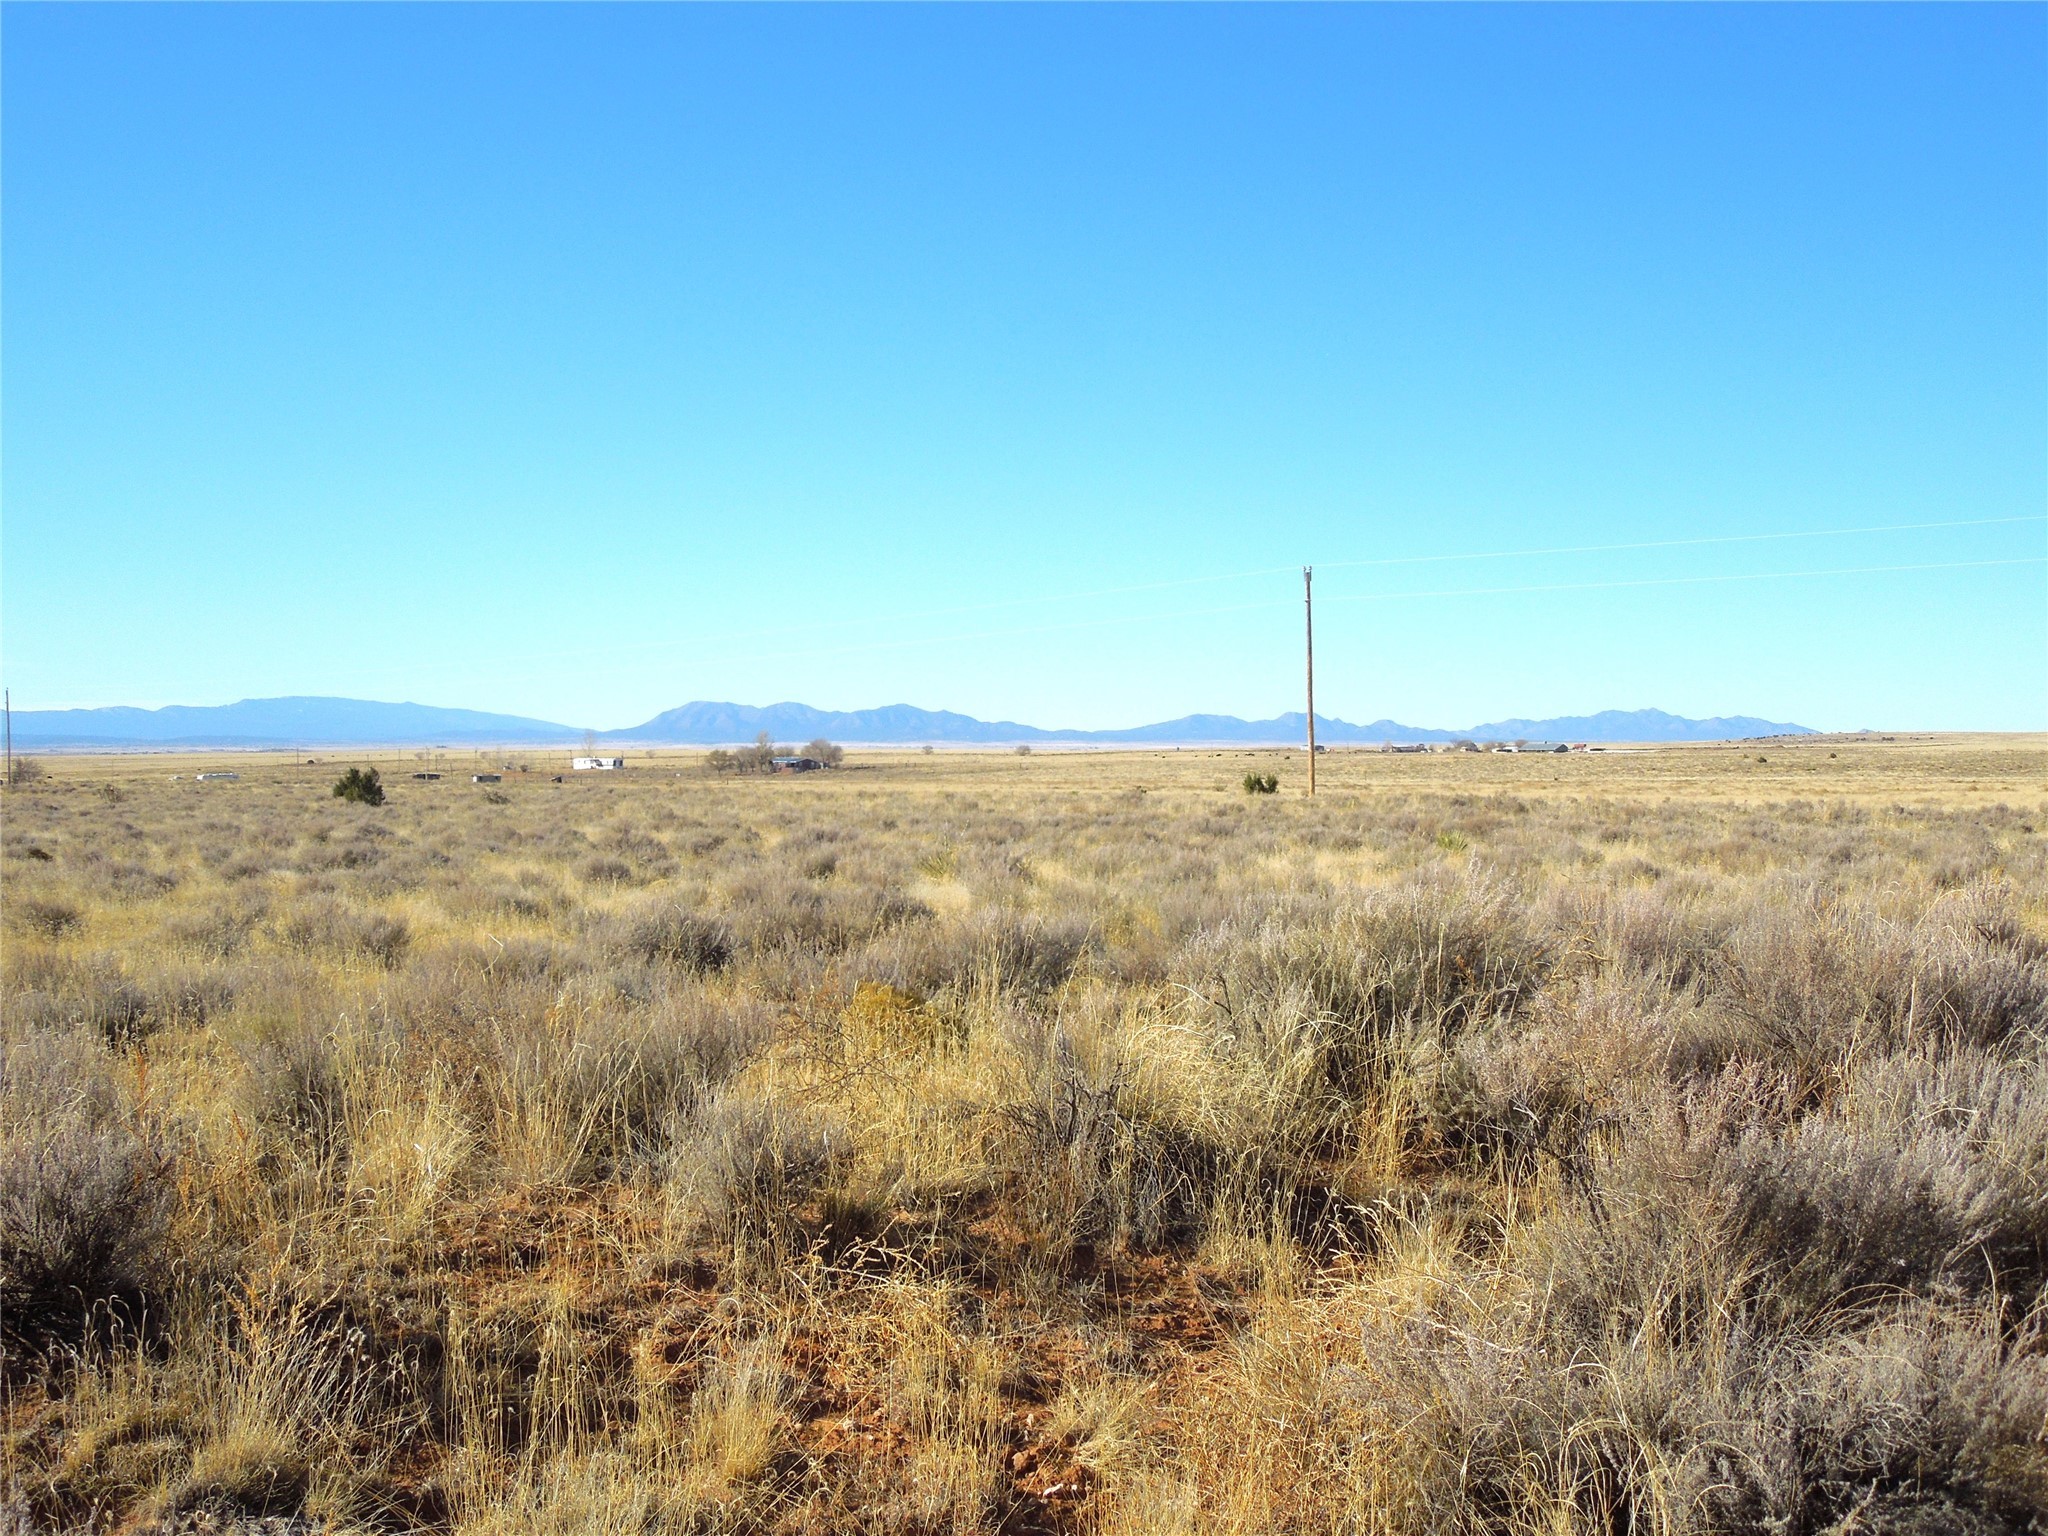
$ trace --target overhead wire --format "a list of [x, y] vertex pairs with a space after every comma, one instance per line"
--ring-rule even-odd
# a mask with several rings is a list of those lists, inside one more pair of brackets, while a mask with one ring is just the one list
[[[730, 629], [666, 639], [576, 648], [557, 647], [528, 656], [501, 656], [502, 661], [544, 661], [640, 653], [786, 637], [884, 622], [899, 626], [907, 622], [1180, 589], [1293, 572], [1300, 568], [1290, 564], [927, 608], [892, 614], [880, 621], [868, 616], [802, 621], [744, 630]], [[1318, 572], [1509, 559], [1531, 559], [2045, 523], [2048, 515], [2035, 514], [1634, 541], [1398, 556], [1316, 563]], [[1324, 594], [1323, 603], [1357, 603], [1490, 596], [1929, 571], [2048, 563], [2042, 556], [2015, 559], [1844, 567], [1807, 571], [1738, 573], [1352, 594]], [[1211, 607], [1115, 614], [1097, 618], [964, 632], [955, 632], [750, 654], [750, 660], [769, 660], [792, 656], [840, 656], [1210, 616], [1291, 606], [1299, 600], [1291, 596]]]
[[[1318, 598], [1321, 603], [1393, 602], [1414, 599], [1436, 599], [1860, 575], [2048, 564], [2048, 555], [1994, 560], [1918, 563], [1774, 572], [1755, 572], [1603, 581], [1329, 595]], [[791, 656], [832, 657], [917, 648], [921, 646], [1070, 632], [1123, 625], [1296, 607], [1301, 598], [1293, 595], [1238, 604], [1118, 615], [1049, 624], [941, 634], [825, 648], [756, 653], [753, 659], [773, 660]]]
[[[1681, 539], [1403, 556], [1316, 563], [1318, 571], [1387, 566], [1607, 553], [1769, 541], [1970, 528], [2048, 521], [2048, 514], [1696, 537]], [[1168, 590], [1295, 572], [1299, 567], [1287, 564], [1058, 593], [1043, 593], [908, 611], [889, 616], [892, 623]], [[726, 630], [711, 634], [592, 649], [589, 654], [650, 651], [706, 642], [765, 638], [873, 623], [866, 615], [844, 618], [813, 620], [743, 631]], [[554, 656], [575, 653], [555, 651]]]

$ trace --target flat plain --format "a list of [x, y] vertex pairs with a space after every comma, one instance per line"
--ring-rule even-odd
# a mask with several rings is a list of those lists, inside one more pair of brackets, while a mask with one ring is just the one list
[[[558, 1532], [2006, 1532], [2048, 1525], [2048, 741], [1989, 738], [1828, 738], [1553, 756], [1327, 754], [1311, 801], [1299, 752], [851, 753], [843, 768], [793, 778], [711, 775], [696, 753], [630, 754], [623, 774], [573, 774], [552, 754], [74, 757], [4, 794], [0, 959], [0, 1529]], [[390, 793], [381, 807], [334, 800], [337, 773], [374, 762]]]

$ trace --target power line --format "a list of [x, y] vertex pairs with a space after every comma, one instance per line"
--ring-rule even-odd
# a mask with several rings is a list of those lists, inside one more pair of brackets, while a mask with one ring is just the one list
[[1632, 551], [1869, 534], [2008, 525], [2048, 521], [2048, 515], [2031, 515], [1811, 530], [1785, 531], [1590, 545], [1396, 557], [1325, 563], [1324, 569], [1355, 568], [1464, 561]]
[[1541, 593], [1855, 575], [1880, 574], [2048, 564], [2048, 555], [2007, 559], [1852, 567], [1797, 571], [1739, 573], [1639, 579], [1385, 593], [1340, 595], [1326, 601], [1347, 602], [1389, 601], [1416, 598], [1443, 598]]
[[[1618, 552], [1769, 541], [1954, 529], [2048, 522], [2048, 515], [2028, 515], [1700, 537], [1683, 539], [1405, 556], [1324, 563], [1324, 569], [1354, 569], [1371, 567]], [[1074, 602], [1183, 588], [1285, 573], [1295, 567], [1281, 565], [1060, 593], [1046, 593], [911, 611], [890, 616], [893, 622], [998, 611], [1044, 603]], [[587, 654], [616, 654], [627, 651], [649, 651], [720, 640], [764, 638], [872, 623], [868, 617], [853, 617], [649, 642], [619, 647], [594, 648]]]
[[[559, 647], [527, 654], [497, 656], [499, 662], [537, 662], [667, 651], [852, 628], [883, 622], [896, 626], [915, 621], [1202, 586], [1284, 573], [1297, 567], [1271, 566], [1060, 593], [1029, 595], [909, 611], [877, 619], [865, 616], [811, 621], [744, 630], [730, 629], [665, 640], [574, 648]], [[1324, 569], [1358, 569], [1503, 559], [1521, 559], [2044, 523], [2048, 516], [2033, 514], [1612, 543], [1430, 554], [1322, 563]], [[1055, 633], [1147, 621], [1218, 615], [1272, 607], [1271, 600], [1166, 612], [1118, 614], [1103, 618], [824, 647], [808, 646], [799, 651], [753, 652], [762, 661], [790, 655], [821, 656], [869, 653], [970, 640]], [[1841, 568], [1833, 571], [1765, 573], [1444, 590], [1433, 592], [1342, 595], [1328, 600], [1343, 602], [1390, 601], [1410, 597], [1452, 597], [1755, 580], [2039, 563], [2023, 560]], [[413, 663], [385, 670], [410, 677], [472, 665], [450, 661], [441, 665]]]
[[[2029, 515], [1710, 536], [1679, 539], [1401, 556], [1322, 563], [1326, 570], [1704, 547], [1758, 542], [1942, 530], [2048, 522], [2048, 515]], [[1280, 565], [1059, 593], [1044, 593], [908, 611], [885, 616], [890, 624], [1161, 591], [1175, 590], [1285, 573], [1297, 567]], [[557, 660], [580, 656], [616, 656], [673, 650], [694, 646], [774, 638], [875, 624], [877, 620], [866, 615], [835, 619], [821, 619], [749, 629], [730, 629], [668, 639], [500, 656], [502, 661]], [[887, 649], [931, 642], [921, 639], [907, 642], [878, 642], [853, 649]], [[1079, 621], [1073, 628], [1134, 621], [1144, 615], [1132, 615], [1101, 621]], [[1067, 626], [1056, 625], [989, 634], [1050, 632]], [[1187, 616], [1238, 610], [1234, 608], [1192, 610]], [[409, 677], [434, 668], [407, 667], [403, 670]], [[812, 651], [807, 654], [845, 654], [845, 650]], [[1185, 616], [1171, 613], [1154, 617]]]
[[[1367, 593], [1326, 596], [1326, 602], [1372, 602], [1641, 587], [2031, 565], [2048, 563], [2048, 556], [2011, 559], [1836, 568], [1820, 570], [1709, 575], [1600, 582], [1464, 588], [1429, 591]], [[981, 640], [1015, 638], [1169, 620], [1272, 610], [1292, 604], [1289, 598], [1270, 598], [1244, 603], [1160, 612], [1117, 614], [1095, 619], [931, 635], [832, 647], [751, 653], [755, 660], [854, 655]]]

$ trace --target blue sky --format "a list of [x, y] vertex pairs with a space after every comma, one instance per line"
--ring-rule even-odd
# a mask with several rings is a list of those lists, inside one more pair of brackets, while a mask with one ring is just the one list
[[[1299, 708], [1299, 564], [1317, 564], [1319, 710], [1433, 725], [1645, 705], [1851, 727], [2043, 728], [2048, 704], [2048, 9], [2032, 7], [67, 7], [7, 5], [4, 18], [4, 510], [0, 660], [18, 706], [223, 701], [291, 692], [416, 699], [618, 727], [695, 697], [857, 708], [900, 700], [1059, 727]], [[1782, 540], [1749, 535], [1966, 523]]]

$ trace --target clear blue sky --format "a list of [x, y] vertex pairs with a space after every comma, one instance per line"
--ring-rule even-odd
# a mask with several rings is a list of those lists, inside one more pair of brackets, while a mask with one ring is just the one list
[[[2039, 6], [1421, 8], [10, 6], [4, 12], [4, 673], [18, 706], [222, 701], [293, 692], [415, 699], [620, 727], [694, 697], [856, 708], [901, 700], [1060, 727], [1299, 708], [1299, 564], [1317, 564], [1320, 711], [1432, 725], [1641, 705], [1845, 726], [2035, 728], [2048, 717], [2048, 11]], [[1972, 527], [1384, 566], [1344, 562], [1991, 518]], [[1691, 578], [1909, 565], [1949, 568], [1702, 583]]]

